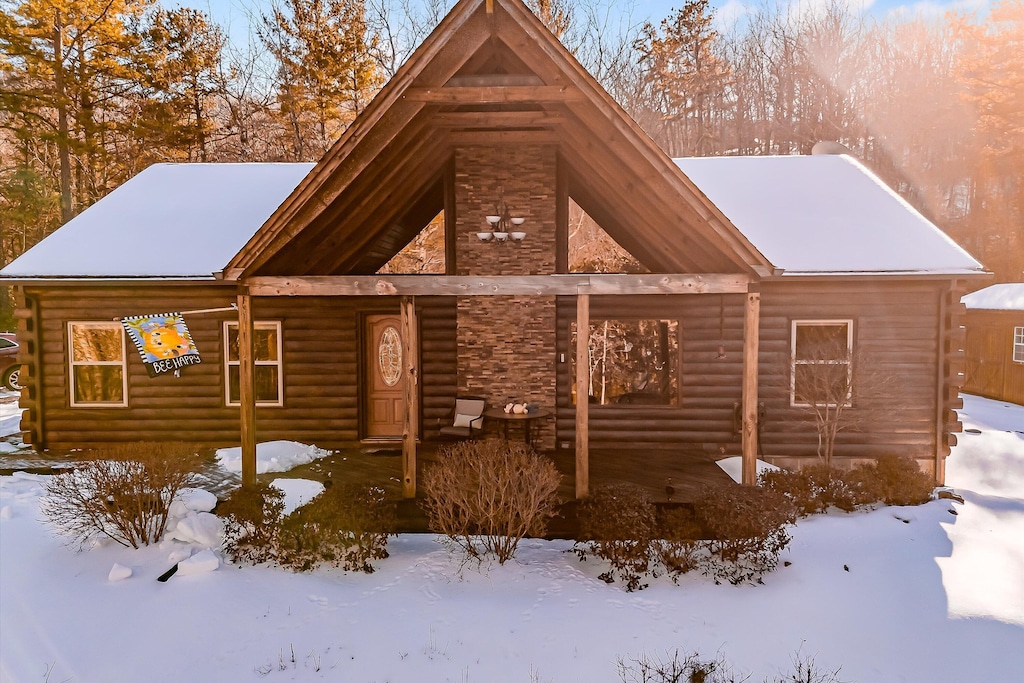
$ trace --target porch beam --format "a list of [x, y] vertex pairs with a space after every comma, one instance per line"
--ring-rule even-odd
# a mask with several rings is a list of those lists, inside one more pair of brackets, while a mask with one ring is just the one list
[[256, 484], [256, 453], [254, 363], [254, 327], [250, 294], [239, 294], [237, 298], [238, 318], [239, 385], [241, 454], [242, 470], [242, 486], [250, 486]]
[[487, 112], [474, 111], [456, 112], [444, 112], [433, 114], [431, 118], [431, 123], [443, 128], [526, 128], [548, 126], [564, 123], [566, 119], [560, 114], [539, 110], [531, 111]]
[[[747, 293], [751, 277], [739, 274], [713, 274], [691, 275], [667, 274], [631, 275], [617, 274], [562, 274], [529, 276], [427, 276], [423, 275], [359, 276], [271, 276], [248, 278], [245, 282], [252, 296], [467, 296], [510, 295], [575, 296], [579, 294], [611, 295], [628, 294], [718, 294]], [[495, 249], [516, 249], [516, 244], [495, 245]]]
[[576, 322], [576, 397], [575, 420], [575, 492], [577, 500], [586, 497], [589, 489], [589, 397], [591, 381], [589, 355], [590, 298], [588, 294], [582, 294], [577, 297], [576, 304], [577, 317]]
[[402, 486], [404, 498], [414, 498], [416, 494], [416, 462], [417, 458], [416, 443], [418, 434], [419, 412], [418, 368], [419, 348], [418, 328], [414, 297], [403, 297], [401, 303], [401, 319], [402, 359], [404, 375], [403, 428], [402, 453], [403, 475]]
[[759, 324], [760, 292], [748, 292], [745, 301], [742, 399], [742, 483], [746, 485], [756, 484], [757, 480], [756, 470], [757, 448], [758, 378]]
[[481, 86], [443, 86], [441, 87], [412, 87], [407, 89], [402, 97], [408, 101], [432, 104], [447, 104], [452, 105], [522, 103], [557, 103], [581, 101], [583, 96], [580, 90], [566, 86], [515, 86], [503, 87]]

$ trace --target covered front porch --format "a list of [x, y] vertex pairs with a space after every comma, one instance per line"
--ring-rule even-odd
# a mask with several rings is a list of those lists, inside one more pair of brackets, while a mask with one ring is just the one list
[[[403, 386], [400, 472], [397, 477], [404, 498], [414, 498], [422, 458], [431, 458], [431, 448], [423, 445], [422, 382], [420, 327], [417, 317], [417, 297], [456, 297], [468, 302], [505, 297], [561, 297], [574, 303], [576, 329], [590, 329], [591, 296], [603, 298], [632, 297], [636, 300], [666, 301], [668, 297], [714, 295], [743, 295], [742, 367], [738, 364], [734, 381], [742, 386], [740, 433], [744, 483], [755, 483], [757, 418], [758, 338], [760, 299], [755, 282], [749, 276], [730, 274], [677, 275], [620, 275], [570, 274], [542, 276], [368, 276], [254, 277], [241, 280], [238, 298], [239, 322], [239, 388], [243, 458], [243, 484], [255, 481], [256, 420], [254, 374], [253, 299], [292, 297], [383, 297], [399, 302]], [[699, 451], [680, 442], [647, 459], [609, 457], [605, 466], [596, 465], [592, 455], [590, 420], [592, 409], [588, 401], [579, 401], [559, 412], [562, 420], [571, 419], [573, 443], [560, 440], [547, 445], [563, 461], [571, 453], [571, 466], [561, 461], [561, 470], [571, 477], [571, 497], [584, 498], [592, 487], [607, 480], [636, 481], [640, 473], [650, 471], [652, 497], [664, 497], [668, 478], [680, 491], [688, 485], [685, 471], [674, 477], [669, 470], [683, 462], [701, 462], [708, 459], [688, 455], [683, 459], [673, 454], [684, 450]], [[587, 397], [591, 392], [591, 362], [576, 362], [574, 395]], [[573, 352], [577, 359], [590, 359], [587, 336], [578, 334]], [[620, 445], [611, 452], [630, 452], [631, 448]], [[504, 350], [514, 358], [517, 349]], [[552, 373], [556, 362], [554, 357], [550, 359]], [[547, 399], [554, 408], [555, 395]], [[461, 348], [451, 352], [466, 355]]]

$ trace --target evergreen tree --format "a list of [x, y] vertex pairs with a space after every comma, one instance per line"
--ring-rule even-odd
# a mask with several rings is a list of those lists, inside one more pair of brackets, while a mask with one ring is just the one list
[[291, 140], [292, 158], [296, 160], [315, 160], [326, 150], [369, 101], [379, 88], [382, 81], [370, 52], [376, 39], [368, 33], [363, 0], [283, 0], [283, 5], [275, 4], [270, 15], [264, 15], [258, 30], [260, 38], [277, 63], [277, 96], [280, 115]]

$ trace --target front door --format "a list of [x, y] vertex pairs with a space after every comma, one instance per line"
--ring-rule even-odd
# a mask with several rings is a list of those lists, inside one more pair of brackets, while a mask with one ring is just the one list
[[374, 315], [366, 317], [366, 350], [367, 405], [366, 438], [401, 438], [403, 431], [404, 375], [402, 353], [401, 326], [400, 317], [392, 315]]

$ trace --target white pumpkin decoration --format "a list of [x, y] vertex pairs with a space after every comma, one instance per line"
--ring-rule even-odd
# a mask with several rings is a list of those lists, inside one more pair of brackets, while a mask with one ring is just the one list
[[523, 403], [524, 404], [515, 404], [513, 407], [513, 414], [525, 414], [527, 411], [527, 404]]

